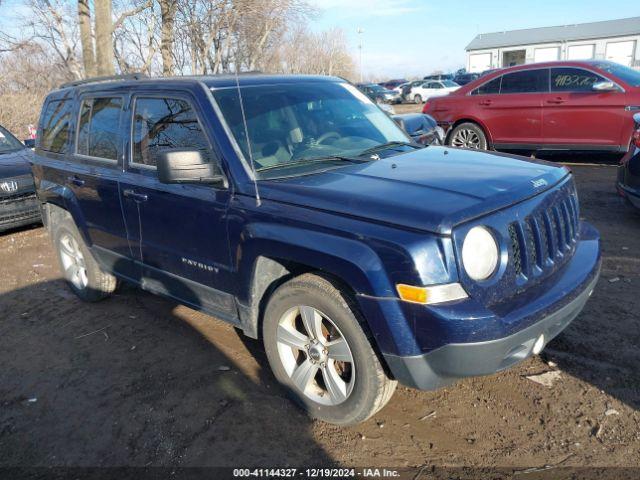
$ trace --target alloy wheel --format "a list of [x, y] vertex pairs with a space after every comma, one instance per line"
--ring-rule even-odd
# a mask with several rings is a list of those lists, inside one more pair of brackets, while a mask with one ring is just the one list
[[451, 140], [451, 145], [455, 147], [459, 147], [473, 149], [481, 149], [481, 140], [478, 134], [474, 131], [470, 129], [459, 129], [455, 134]]
[[320, 404], [332, 406], [340, 404], [347, 400], [353, 389], [355, 381], [355, 366], [351, 350], [345, 338], [332, 320], [321, 312], [311, 306], [298, 306], [290, 309], [279, 320], [277, 332], [277, 349], [284, 369], [296, 389], [306, 397]]
[[84, 257], [77, 241], [74, 237], [69, 234], [65, 234], [60, 237], [60, 250], [61, 260], [65, 278], [74, 285], [77, 289], [81, 290], [87, 287], [88, 281], [87, 271]]

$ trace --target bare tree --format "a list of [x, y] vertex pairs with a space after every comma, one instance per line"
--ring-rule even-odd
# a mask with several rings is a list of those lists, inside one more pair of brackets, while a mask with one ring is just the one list
[[114, 52], [112, 40], [113, 25], [112, 20], [112, 5], [111, 0], [94, 0], [95, 18], [96, 56], [96, 73], [99, 75], [113, 75], [115, 72], [114, 59]]
[[91, 21], [91, 14], [89, 4], [89, 0], [78, 0], [78, 20], [80, 31], [80, 38], [82, 49], [82, 54], [85, 76], [90, 77], [96, 75], [96, 63], [92, 30]]
[[174, 58], [173, 53], [174, 37], [174, 31], [177, 9], [177, 0], [159, 0], [161, 15], [161, 44], [160, 48], [161, 52], [163, 69], [163, 75], [168, 76], [173, 74], [173, 62]]

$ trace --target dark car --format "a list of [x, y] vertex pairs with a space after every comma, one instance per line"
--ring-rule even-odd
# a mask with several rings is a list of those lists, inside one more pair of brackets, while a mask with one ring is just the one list
[[392, 115], [392, 117], [410, 136], [415, 142], [425, 145], [443, 145], [445, 136], [444, 131], [431, 116], [425, 114], [413, 113], [408, 114], [402, 114]]
[[628, 200], [630, 204], [637, 208], [640, 208], [640, 113], [636, 113], [633, 117], [634, 123], [634, 129], [632, 137], [632, 141], [628, 152], [622, 159], [618, 168], [617, 183], [617, 190], [622, 197]]
[[480, 74], [474, 73], [463, 73], [465, 74], [460, 74], [456, 75], [453, 79], [453, 81], [459, 85], [465, 85], [475, 80], [480, 77]]
[[447, 132], [447, 144], [458, 147], [485, 149], [490, 148], [510, 150], [560, 150], [626, 152], [630, 143], [633, 109], [640, 105], [640, 72], [610, 61], [594, 60], [590, 61], [561, 61], [529, 64], [497, 70], [466, 85], [445, 97], [433, 98], [424, 107], [423, 112], [432, 115]]
[[71, 289], [84, 301], [97, 301], [113, 293], [121, 279], [231, 323], [250, 337], [261, 339], [273, 373], [292, 397], [313, 417], [339, 424], [353, 424], [369, 418], [389, 401], [398, 382], [421, 390], [442, 387], [466, 376], [490, 374], [509, 367], [538, 352], [579, 314], [599, 278], [600, 246], [598, 231], [581, 219], [573, 177], [566, 167], [515, 156], [416, 145], [388, 115], [347, 81], [336, 77], [247, 75], [77, 82], [54, 91], [45, 100], [33, 165], [38, 195], [63, 274]]
[[379, 85], [389, 90], [392, 90], [401, 85], [408, 82], [407, 81], [406, 79], [394, 79], [392, 80], [387, 80], [389, 81], [379, 83]]
[[389, 90], [377, 84], [371, 83], [365, 83], [363, 84], [357, 84], [356, 87], [376, 103], [399, 103], [401, 100], [400, 94], [392, 90]]
[[32, 152], [8, 131], [0, 126], [0, 231], [5, 231], [14, 228], [40, 222], [40, 214], [39, 205], [36, 199], [35, 188], [29, 162]]

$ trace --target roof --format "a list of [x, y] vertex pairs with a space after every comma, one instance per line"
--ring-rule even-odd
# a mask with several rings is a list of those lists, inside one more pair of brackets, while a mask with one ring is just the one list
[[526, 29], [491, 33], [479, 34], [467, 45], [466, 50], [475, 50], [522, 45], [557, 42], [562, 41], [573, 41], [602, 38], [606, 38], [640, 34], [640, 17], [632, 17], [623, 19], [603, 21], [588, 23]]
[[201, 82], [210, 88], [216, 88], [235, 87], [238, 82], [242, 86], [284, 84], [310, 82], [334, 82], [343, 80], [337, 77], [317, 75], [290, 75], [286, 74], [276, 75], [249, 73], [242, 73], [237, 76], [233, 74], [190, 76], [156, 77], [149, 77], [143, 76], [137, 79], [127, 76], [101, 77], [79, 81], [77, 85], [72, 82], [61, 85], [57, 91], [65, 93], [75, 88], [80, 88], [84, 90], [117, 88], [135, 86], [142, 86], [188, 82]]

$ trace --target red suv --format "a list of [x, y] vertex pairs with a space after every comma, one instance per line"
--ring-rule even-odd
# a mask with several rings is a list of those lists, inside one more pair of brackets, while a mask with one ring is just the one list
[[480, 149], [494, 148], [499, 149], [554, 150], [592, 150], [626, 152], [630, 144], [633, 123], [631, 117], [640, 110], [640, 72], [610, 61], [564, 61], [523, 65], [494, 71], [464, 86], [447, 96], [430, 99], [422, 112], [432, 115], [447, 132], [447, 145]]

